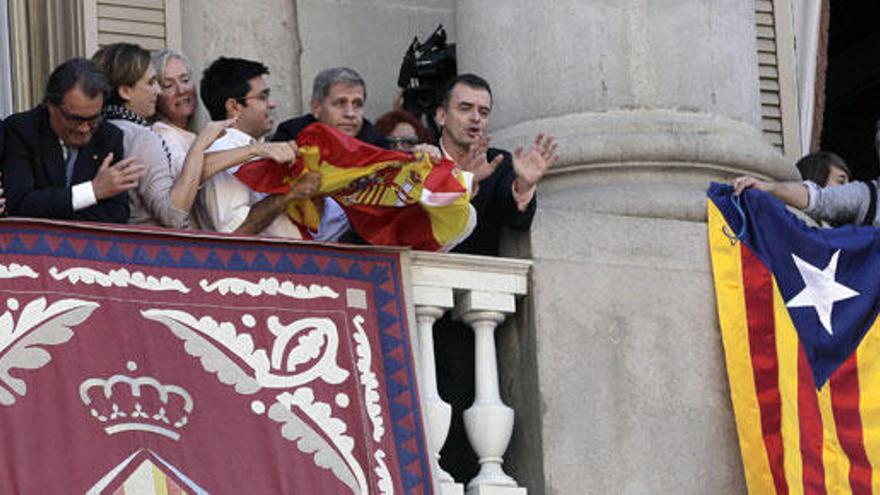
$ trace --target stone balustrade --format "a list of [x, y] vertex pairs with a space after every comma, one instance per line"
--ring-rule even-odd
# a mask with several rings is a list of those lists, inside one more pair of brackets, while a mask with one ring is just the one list
[[[462, 482], [467, 481], [467, 495], [525, 495], [526, 490], [502, 470], [502, 463], [514, 428], [514, 411], [503, 403], [500, 396], [494, 330], [509, 315], [516, 311], [516, 298], [527, 293], [531, 261], [466, 255], [410, 252], [408, 258], [408, 270], [412, 309], [416, 323], [413, 346], [418, 364], [421, 396], [426, 419], [433, 468], [440, 493], [447, 495], [464, 493]], [[450, 405], [442, 400], [438, 392], [434, 354], [433, 327], [435, 321], [450, 309], [454, 316], [470, 326], [475, 333], [475, 401], [464, 414], [466, 434], [481, 464], [479, 474], [473, 480], [455, 480], [439, 466], [439, 453], [448, 435], [452, 411]]]

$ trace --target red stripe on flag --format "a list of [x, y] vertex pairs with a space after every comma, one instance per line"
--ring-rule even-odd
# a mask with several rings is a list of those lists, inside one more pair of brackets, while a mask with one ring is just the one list
[[798, 349], [798, 402], [800, 445], [803, 468], [803, 482], [805, 495], [826, 495], [824, 464], [822, 455], [823, 443], [823, 429], [816, 388], [813, 376], [803, 348], [799, 344]]
[[784, 472], [784, 455], [781, 426], [782, 408], [778, 376], [779, 366], [777, 358], [774, 317], [772, 276], [763, 264], [746, 246], [742, 246], [743, 283], [749, 332], [749, 343], [757, 396], [761, 417], [762, 432], [770, 468], [777, 494], [788, 494], [788, 487]]
[[865, 448], [861, 417], [859, 408], [860, 398], [857, 356], [855, 352], [849, 357], [832, 376], [830, 382], [832, 407], [835, 424], [839, 441], [850, 462], [849, 478], [852, 494], [872, 493], [872, 476], [871, 467]]

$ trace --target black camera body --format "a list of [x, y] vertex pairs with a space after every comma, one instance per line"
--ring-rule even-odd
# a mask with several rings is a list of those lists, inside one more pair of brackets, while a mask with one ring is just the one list
[[441, 24], [424, 43], [419, 42], [418, 37], [414, 38], [403, 59], [398, 78], [398, 85], [403, 91], [403, 108], [422, 120], [424, 115], [428, 125], [435, 135], [439, 135], [439, 130], [433, 118], [434, 112], [439, 104], [445, 84], [457, 75], [455, 44], [448, 44], [446, 32]]

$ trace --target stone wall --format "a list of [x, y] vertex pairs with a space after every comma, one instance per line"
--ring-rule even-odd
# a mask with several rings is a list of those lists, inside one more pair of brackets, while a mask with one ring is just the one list
[[[237, 57], [260, 61], [269, 67], [271, 74], [269, 78], [273, 98], [276, 102], [275, 119], [276, 123], [301, 112], [300, 61], [300, 44], [298, 32], [296, 5], [292, 0], [251, 0], [244, 2], [233, 0], [186, 0], [181, 2], [181, 22], [183, 37], [183, 51], [193, 65], [197, 81], [201, 79], [201, 74], [205, 67], [220, 56]], [[206, 119], [207, 114], [202, 107], [200, 117]]]
[[367, 83], [368, 93], [366, 116], [372, 120], [391, 109], [398, 93], [397, 78], [402, 59], [413, 38], [417, 36], [423, 41], [440, 23], [445, 26], [450, 42], [455, 40], [454, 15], [454, 0], [296, 0], [300, 33], [303, 49], [301, 65], [302, 106], [308, 108], [313, 78], [321, 69], [337, 66], [348, 66], [359, 72]]

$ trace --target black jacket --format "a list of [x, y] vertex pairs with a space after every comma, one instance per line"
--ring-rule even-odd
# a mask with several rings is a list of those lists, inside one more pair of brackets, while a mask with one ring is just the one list
[[513, 168], [512, 157], [509, 152], [493, 148], [489, 148], [486, 159], [490, 162], [500, 154], [504, 155], [503, 161], [491, 175], [480, 182], [477, 195], [472, 198], [472, 204], [477, 212], [477, 224], [472, 234], [452, 250], [452, 252], [497, 256], [499, 252], [499, 243], [503, 226], [518, 231], [525, 231], [530, 228], [536, 206], [536, 195], [530, 202], [525, 212], [520, 212], [517, 208], [512, 192], [512, 186], [516, 176]]
[[[300, 117], [294, 118], [281, 123], [272, 137], [270, 141], [287, 141], [294, 140], [305, 127], [318, 121], [312, 114], [307, 114]], [[389, 142], [368, 120], [364, 119], [362, 128], [355, 137], [364, 142], [386, 149], [390, 148]]]
[[[5, 123], [5, 148], [0, 165], [7, 203], [6, 207], [9, 216], [17, 216], [118, 223], [126, 223], [129, 217], [128, 194], [124, 193], [102, 200], [90, 207], [74, 212], [72, 206], [72, 188], [66, 185], [64, 160], [60, 141], [50, 126], [48, 109], [42, 104], [31, 110], [9, 116]], [[93, 179], [102, 161], [109, 152], [114, 153], [114, 163], [123, 157], [123, 134], [117, 127], [102, 121], [90, 142], [79, 149], [74, 168], [72, 184], [76, 184]]]

